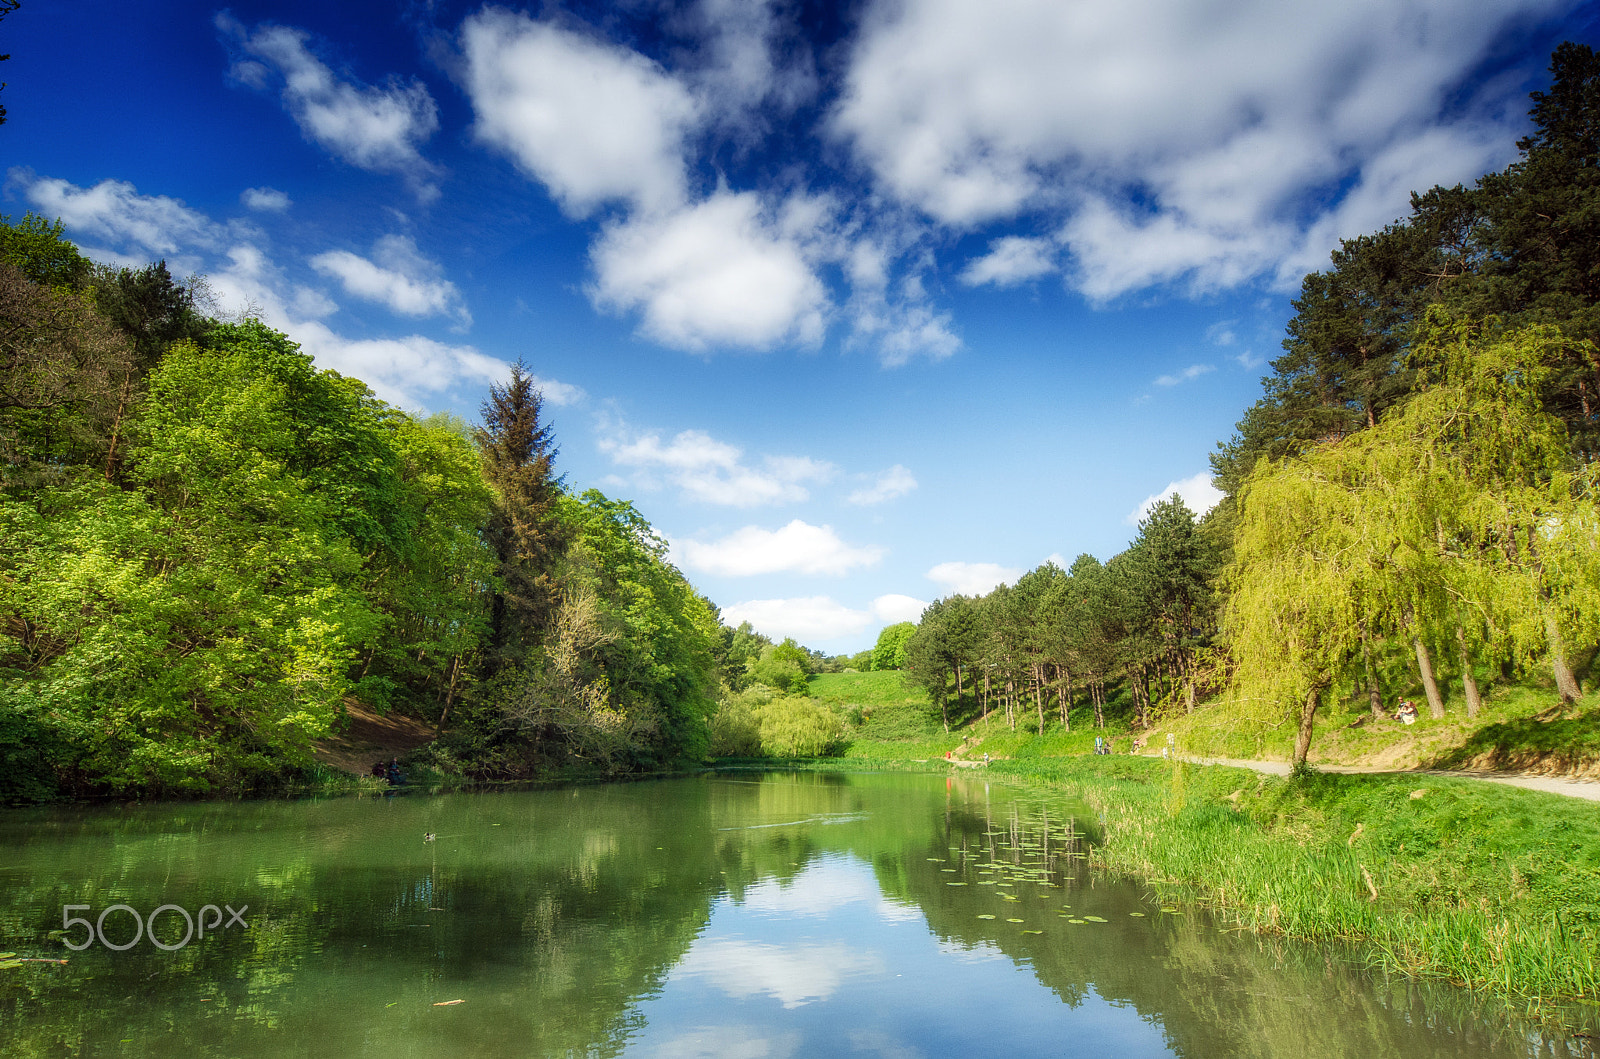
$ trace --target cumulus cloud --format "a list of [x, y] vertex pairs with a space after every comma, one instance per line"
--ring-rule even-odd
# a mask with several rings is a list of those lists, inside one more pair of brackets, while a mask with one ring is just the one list
[[656, 64], [630, 49], [610, 45], [522, 14], [488, 7], [464, 21], [459, 38], [464, 62], [464, 87], [474, 109], [478, 139], [506, 153], [526, 172], [542, 183], [569, 214], [581, 218], [606, 201], [619, 200], [649, 212], [680, 206], [685, 198], [684, 139], [698, 119], [698, 106], [688, 90]]
[[936, 564], [924, 576], [956, 594], [975, 596], [984, 595], [1000, 584], [1013, 582], [1023, 573], [1022, 569], [1006, 567], [992, 563], [973, 563], [954, 561]]
[[284, 212], [293, 204], [287, 193], [270, 187], [250, 187], [241, 193], [240, 201], [248, 209], [265, 212]]
[[[447, 344], [416, 334], [393, 338], [354, 339], [337, 332], [318, 319], [336, 307], [317, 291], [292, 283], [259, 247], [243, 242], [229, 248], [224, 262], [209, 271], [208, 280], [222, 308], [233, 313], [256, 316], [298, 342], [318, 365], [362, 380], [383, 400], [401, 407], [422, 408], [429, 398], [464, 382], [478, 386], [505, 381], [511, 366], [469, 345]], [[551, 405], [575, 404], [585, 396], [581, 388], [557, 381], [535, 377], [534, 381]]]
[[25, 169], [12, 169], [9, 178], [21, 186], [25, 198], [46, 216], [57, 218], [76, 235], [84, 233], [106, 239], [125, 247], [132, 245], [154, 255], [171, 255], [198, 248], [214, 248], [225, 238], [226, 230], [203, 214], [188, 208], [182, 201], [164, 196], [141, 196], [133, 184], [108, 178], [89, 188], [81, 188], [59, 178], [40, 178]]
[[[872, 172], [879, 190], [944, 225], [962, 229], [1031, 213], [1057, 217], [1072, 260], [1069, 282], [1096, 301], [1155, 284], [1177, 282], [1204, 291], [1263, 276], [1284, 283], [1323, 263], [1335, 237], [1369, 230], [1404, 213], [1410, 189], [1472, 178], [1507, 161], [1520, 114], [1498, 104], [1508, 85], [1491, 86], [1483, 100], [1460, 88], [1510, 26], [1559, 12], [1562, 0], [1467, 0], [1444, 9], [1420, 0], [1353, 0], [1346, 4], [1287, 7], [1269, 0], [1244, 0], [1222, 9], [1162, 0], [1106, 5], [1080, 0], [1049, 4], [1010, 0], [975, 6], [956, 0], [909, 0], [870, 6], [849, 55], [845, 83], [829, 127]], [[970, 282], [989, 282], [1045, 266], [1046, 245], [997, 247], [969, 267]]]
[[746, 134], [764, 131], [757, 108], [763, 105], [782, 117], [816, 94], [818, 83], [810, 51], [785, 5], [771, 0], [699, 0], [680, 19], [698, 43], [688, 78], [701, 105]]
[[471, 318], [455, 286], [443, 278], [441, 266], [420, 253], [410, 236], [388, 235], [377, 240], [371, 260], [343, 250], [325, 252], [310, 259], [311, 266], [319, 272], [339, 280], [347, 294], [384, 305], [397, 314], [409, 316], [451, 315], [464, 326], [471, 324]]
[[878, 476], [872, 485], [853, 491], [847, 498], [849, 503], [866, 506], [875, 505], [907, 494], [917, 488], [918, 484], [911, 472], [902, 465], [896, 464]]
[[642, 311], [641, 331], [664, 345], [693, 350], [725, 345], [764, 349], [786, 340], [815, 345], [823, 335], [828, 301], [825, 289], [806, 260], [800, 244], [762, 216], [760, 199], [753, 193], [719, 192], [701, 203], [667, 214], [640, 214], [610, 226], [590, 252], [597, 278], [590, 295], [601, 308]]
[[697, 430], [686, 430], [665, 441], [658, 432], [635, 432], [612, 416], [601, 416], [598, 446], [617, 466], [635, 469], [634, 485], [647, 489], [657, 486], [657, 476], [664, 476], [689, 498], [723, 506], [748, 507], [809, 499], [806, 483], [830, 481], [837, 469], [830, 463], [797, 456], [763, 456], [754, 466], [745, 461], [743, 450]]
[[1155, 385], [1166, 387], [1172, 387], [1184, 382], [1190, 381], [1215, 370], [1215, 366], [1210, 364], [1193, 364], [1177, 373], [1161, 375], [1154, 380]]
[[1009, 236], [991, 241], [988, 255], [970, 262], [960, 275], [961, 282], [969, 287], [990, 284], [1003, 288], [1016, 286], [1028, 280], [1055, 271], [1057, 267], [1053, 259], [1055, 248], [1050, 240], [1015, 236]]
[[903, 595], [890, 594], [875, 598], [866, 609], [852, 609], [826, 596], [752, 600], [738, 603], [722, 608], [724, 619], [734, 625], [748, 620], [757, 630], [774, 639], [793, 637], [802, 642], [814, 643], [861, 635], [871, 628], [919, 618], [928, 603]]
[[734, 577], [783, 572], [840, 576], [854, 569], [873, 565], [883, 557], [884, 549], [875, 546], [857, 547], [846, 544], [829, 525], [815, 526], [797, 519], [778, 529], [770, 531], [754, 526], [744, 527], [718, 540], [707, 542], [688, 540], [674, 541], [674, 551], [688, 569], [707, 574]]
[[276, 76], [281, 82], [281, 98], [285, 107], [307, 138], [353, 167], [403, 176], [423, 201], [437, 197], [437, 168], [423, 158], [418, 149], [438, 128], [437, 108], [427, 88], [418, 80], [406, 82], [391, 76], [383, 86], [372, 86], [338, 76], [308, 48], [309, 33], [291, 27], [263, 25], [252, 31], [227, 13], [216, 15], [216, 25], [248, 58], [237, 59], [231, 71], [235, 79], [256, 88], [267, 88]]
[[1204, 515], [1222, 499], [1224, 494], [1214, 486], [1208, 473], [1202, 472], [1185, 479], [1171, 482], [1162, 490], [1150, 495], [1133, 511], [1126, 516], [1125, 522], [1130, 525], [1136, 525], [1148, 516], [1157, 504], [1177, 493], [1188, 508], [1198, 516]]

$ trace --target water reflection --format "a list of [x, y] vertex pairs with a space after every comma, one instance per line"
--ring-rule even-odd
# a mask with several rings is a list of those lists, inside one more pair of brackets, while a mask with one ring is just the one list
[[[1000, 1048], [1011, 1055], [1483, 1057], [1592, 1054], [1582, 1038], [1546, 1038], [1455, 991], [1369, 976], [1338, 953], [1222, 932], [1204, 914], [1164, 914], [1143, 887], [1092, 875], [1084, 859], [1097, 822], [1059, 801], [956, 777], [771, 775], [697, 778], [573, 790], [402, 798], [0, 813], [0, 950], [71, 960], [0, 970], [0, 1049], [16, 1054], [251, 1055], [966, 1055]], [[218, 934], [169, 954], [149, 947], [67, 953], [49, 936], [66, 904], [197, 907], [225, 901], [249, 905], [249, 930]]]

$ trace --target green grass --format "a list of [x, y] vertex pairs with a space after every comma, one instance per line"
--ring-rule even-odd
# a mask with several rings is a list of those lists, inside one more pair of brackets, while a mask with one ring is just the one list
[[[1573, 709], [1564, 708], [1548, 684], [1537, 679], [1487, 688], [1480, 716], [1469, 723], [1460, 696], [1446, 700], [1446, 717], [1434, 721], [1418, 697], [1421, 715], [1415, 724], [1407, 727], [1391, 717], [1373, 721], [1364, 695], [1334, 701], [1319, 712], [1311, 752], [1313, 763], [1404, 769], [1422, 767], [1439, 768], [1535, 769], [1560, 773], [1600, 770], [1600, 693], [1589, 693]], [[1161, 745], [1170, 731], [1181, 751], [1192, 756], [1284, 760], [1291, 756], [1294, 726], [1288, 718], [1269, 720], [1246, 715], [1223, 704], [1208, 704], [1191, 713], [1165, 718], [1151, 731], [1151, 746]]]
[[809, 694], [827, 705], [842, 708], [857, 706], [873, 711], [885, 707], [917, 706], [927, 710], [932, 708], [926, 693], [906, 682], [902, 673], [896, 670], [857, 673], [819, 674], [809, 678]]
[[1410, 975], [1445, 979], [1507, 997], [1537, 1000], [1600, 999], [1600, 812], [1586, 802], [1465, 779], [1322, 774], [1286, 781], [1220, 766], [1198, 767], [1127, 756], [999, 761], [993, 771], [1066, 788], [1105, 816], [1106, 841], [1094, 854], [1097, 865], [1186, 891], [1214, 905], [1241, 927], [1310, 939], [1339, 939], [1362, 943], [1375, 963]]

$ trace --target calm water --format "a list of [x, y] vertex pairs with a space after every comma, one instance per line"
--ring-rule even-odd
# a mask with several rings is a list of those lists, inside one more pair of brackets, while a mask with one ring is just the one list
[[[70, 960], [0, 968], [0, 1049], [17, 1055], [326, 1056], [919, 1056], [1452, 1057], [1588, 1055], [1584, 1038], [1547, 1038], [1456, 991], [1370, 976], [1340, 954], [1227, 932], [1195, 910], [1164, 912], [1144, 886], [1090, 876], [1082, 858], [1098, 824], [1081, 806], [964, 777], [755, 774], [711, 776], [553, 791], [0, 813], [0, 950]], [[128, 949], [69, 952], [52, 936], [68, 904], [92, 920], [119, 902], [145, 914], [159, 906], [239, 908], [247, 926], [219, 924], [167, 952], [143, 938]], [[135, 936], [133, 917], [119, 909], [104, 919], [106, 941], [122, 946]], [[175, 947], [186, 932], [181, 912], [167, 911], [156, 922], [156, 940]]]

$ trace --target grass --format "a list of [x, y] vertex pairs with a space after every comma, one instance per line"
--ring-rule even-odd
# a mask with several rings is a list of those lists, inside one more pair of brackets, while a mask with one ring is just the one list
[[1094, 854], [1097, 865], [1184, 890], [1212, 904], [1243, 928], [1315, 940], [1339, 939], [1363, 944], [1375, 963], [1410, 975], [1448, 980], [1507, 997], [1539, 1001], [1600, 1000], [1600, 815], [1588, 803], [1466, 779], [1322, 774], [1286, 781], [1221, 766], [1198, 767], [1138, 758], [1088, 758], [1000, 761], [994, 771], [1066, 788], [1100, 812], [1106, 821], [1106, 841]]
[[[1571, 708], [1563, 707], [1552, 688], [1538, 679], [1488, 688], [1479, 718], [1469, 722], [1460, 699], [1447, 699], [1444, 719], [1430, 719], [1424, 702], [1418, 722], [1408, 727], [1390, 717], [1373, 721], [1364, 695], [1333, 702], [1319, 712], [1311, 753], [1313, 763], [1404, 769], [1422, 767], [1435, 768], [1522, 769], [1551, 772], [1600, 774], [1600, 693], [1592, 692]], [[1294, 725], [1288, 718], [1269, 721], [1214, 704], [1161, 720], [1151, 732], [1150, 745], [1160, 745], [1171, 732], [1179, 749], [1189, 755], [1224, 758], [1286, 760], [1291, 756]]]
[[[972, 761], [990, 753], [994, 775], [1050, 785], [1090, 803], [1106, 820], [1106, 840], [1093, 854], [1098, 867], [1139, 876], [1212, 905], [1238, 927], [1312, 940], [1341, 940], [1360, 944], [1375, 964], [1412, 976], [1441, 979], [1535, 1004], [1575, 999], [1600, 1002], [1600, 812], [1590, 803], [1460, 777], [1314, 774], [1286, 780], [1222, 766], [1201, 767], [1126, 754], [1132, 737], [1123, 727], [1094, 730], [1085, 710], [1074, 712], [1070, 731], [1052, 719], [1041, 736], [1024, 716], [1014, 732], [998, 714], [945, 734], [932, 707], [889, 673], [832, 675], [812, 682], [844, 711], [859, 706], [862, 720], [843, 759], [813, 763], [818, 769], [941, 767], [946, 749]], [[1592, 694], [1571, 709], [1558, 707], [1550, 690], [1532, 681], [1492, 688], [1477, 723], [1467, 724], [1460, 702], [1447, 703], [1447, 718], [1404, 727], [1392, 720], [1346, 727], [1366, 710], [1364, 697], [1333, 703], [1320, 718], [1312, 758], [1354, 764], [1379, 761], [1390, 766], [1593, 768], [1600, 760], [1600, 695]], [[1186, 755], [1286, 759], [1293, 729], [1204, 708], [1169, 719], [1151, 733], [1150, 746], [1164, 745], [1167, 731]], [[1116, 755], [1089, 755], [1096, 735], [1111, 736]]]

